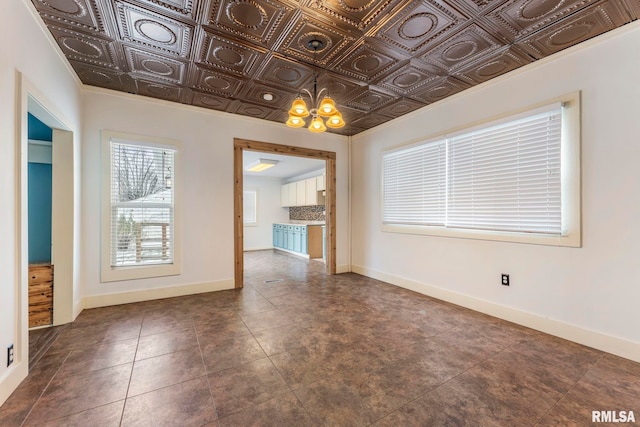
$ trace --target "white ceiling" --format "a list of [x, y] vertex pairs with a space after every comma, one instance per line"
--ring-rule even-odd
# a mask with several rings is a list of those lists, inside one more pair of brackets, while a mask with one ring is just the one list
[[[293, 177], [320, 170], [325, 168], [325, 161], [294, 156], [281, 155], [275, 154], [243, 150], [243, 163], [244, 175], [254, 176], [275, 177], [284, 179]], [[277, 160], [278, 164], [262, 172], [247, 172], [248, 165], [259, 159]]]

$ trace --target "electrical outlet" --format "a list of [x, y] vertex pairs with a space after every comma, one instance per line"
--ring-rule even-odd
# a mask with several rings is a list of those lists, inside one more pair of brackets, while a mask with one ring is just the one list
[[14, 359], [14, 346], [12, 343], [7, 349], [7, 367], [11, 365], [13, 363]]
[[505, 286], [510, 286], [509, 274], [502, 274], [501, 277], [501, 284]]

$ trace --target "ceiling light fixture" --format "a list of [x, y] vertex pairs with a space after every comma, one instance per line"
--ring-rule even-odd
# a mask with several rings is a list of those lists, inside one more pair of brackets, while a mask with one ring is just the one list
[[[317, 91], [317, 73], [315, 73], [313, 83], [313, 93], [303, 87], [302, 91], [308, 95], [312, 109], [308, 109], [306, 103], [302, 97], [302, 93], [298, 94], [289, 111], [289, 117], [286, 123], [288, 127], [298, 128], [306, 125], [304, 117], [312, 116], [308, 128], [310, 132], [318, 133], [326, 131], [327, 127], [339, 129], [345, 125], [342, 115], [337, 109], [335, 103], [328, 94], [328, 90], [325, 87]], [[308, 42], [308, 47], [314, 51], [314, 61], [317, 51], [323, 48], [324, 44], [321, 40], [313, 39]], [[327, 119], [326, 126], [323, 117]]]
[[247, 166], [246, 170], [252, 172], [260, 172], [270, 168], [276, 165], [278, 162], [277, 160], [263, 159], [258, 159]]

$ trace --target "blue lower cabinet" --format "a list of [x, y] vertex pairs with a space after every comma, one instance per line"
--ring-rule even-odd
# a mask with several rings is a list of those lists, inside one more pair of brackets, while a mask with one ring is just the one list
[[287, 224], [286, 229], [286, 234], [285, 249], [290, 250], [294, 250], [294, 227]]
[[283, 248], [284, 246], [284, 226], [281, 224], [277, 224], [277, 247]]
[[278, 236], [277, 238], [278, 231], [277, 224], [273, 224], [272, 231], [272, 243], [273, 247], [278, 247], [277, 241], [278, 243]]
[[299, 225], [273, 224], [273, 245], [274, 247], [304, 254], [308, 254], [307, 226], [303, 225]]
[[293, 237], [294, 235], [293, 244], [293, 249], [291, 249], [295, 252], [302, 252], [301, 249], [301, 227], [299, 226], [294, 226]]
[[283, 248], [284, 240], [284, 229], [282, 225], [280, 224], [273, 224], [273, 246], [277, 248]]
[[300, 252], [304, 254], [308, 254], [308, 247], [307, 232], [307, 228], [308, 227], [305, 226], [301, 227], [301, 247]]

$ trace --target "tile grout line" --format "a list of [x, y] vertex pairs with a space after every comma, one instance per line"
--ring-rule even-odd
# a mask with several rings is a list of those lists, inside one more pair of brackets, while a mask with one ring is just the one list
[[[23, 426], [33, 411], [33, 410], [53, 381], [53, 380], [62, 368], [62, 367], [71, 354], [73, 350], [68, 350], [68, 353], [56, 371], [51, 377], [34, 403], [20, 425]], [[57, 341], [57, 336], [56, 339]]]
[[204, 373], [207, 383], [207, 385], [213, 405], [214, 412], [216, 415], [216, 422], [219, 426], [219, 421], [220, 419], [217, 407], [211, 386], [211, 382], [209, 378], [210, 374], [205, 364], [204, 359], [204, 352], [200, 343], [200, 336], [194, 322], [194, 325], [193, 325], [196, 337], [196, 340]]
[[581, 377], [573, 383], [548, 409], [533, 425], [533, 427], [540, 425], [540, 423], [561, 401], [565, 399], [568, 394], [579, 384], [594, 366], [595, 366], [605, 357], [606, 353], [603, 352], [597, 360], [590, 366], [585, 371]]
[[124, 418], [124, 413], [126, 409], [128, 397], [129, 390], [130, 388], [133, 375], [133, 371], [135, 366], [139, 345], [145, 318], [146, 318], [146, 315], [143, 315], [139, 330], [137, 339], [135, 352], [134, 352], [132, 364], [126, 391], [125, 394], [123, 407], [120, 415], [120, 419], [119, 426], [123, 426], [122, 425]]
[[517, 345], [518, 344], [514, 343], [480, 360], [476, 363], [470, 366], [466, 369], [462, 371], [448, 379], [433, 387], [428, 390], [421, 393], [414, 399], [404, 404], [390, 412], [379, 418], [369, 425], [372, 425], [402, 408], [410, 404], [419, 400], [424, 397], [428, 394], [445, 385], [457, 378], [486, 361], [496, 356]]

